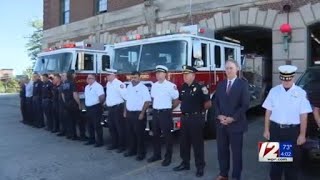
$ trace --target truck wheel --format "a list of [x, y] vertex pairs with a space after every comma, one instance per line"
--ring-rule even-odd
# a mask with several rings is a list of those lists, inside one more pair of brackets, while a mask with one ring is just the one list
[[205, 124], [204, 133], [205, 140], [206, 139], [215, 139], [216, 137], [216, 124], [214, 116], [215, 116], [215, 111], [214, 107], [211, 107], [208, 111], [206, 115], [207, 116], [207, 120]]

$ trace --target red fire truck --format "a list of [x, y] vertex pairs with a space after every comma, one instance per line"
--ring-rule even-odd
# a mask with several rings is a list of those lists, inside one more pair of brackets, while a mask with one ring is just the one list
[[86, 78], [89, 73], [97, 75], [97, 81], [104, 86], [106, 85], [106, 74], [103, 72], [110, 67], [110, 63], [114, 53], [112, 45], [95, 44], [91, 44], [83, 42], [78, 42], [74, 43], [66, 43], [59, 47], [54, 47], [46, 49], [44, 52], [38, 54], [38, 60], [37, 60], [33, 71], [41, 74], [45, 73], [50, 74], [67, 72], [69, 70], [75, 70], [76, 74], [76, 82], [77, 88], [80, 93], [80, 99], [84, 99], [84, 94], [83, 94], [86, 83]]
[[[168, 79], [177, 85], [179, 90], [183, 83], [182, 65], [190, 65], [196, 67], [199, 71], [196, 77], [197, 81], [206, 85], [210, 92], [211, 97], [214, 97], [215, 88], [218, 82], [224, 79], [224, 65], [226, 60], [230, 59], [234, 59], [241, 65], [245, 64], [244, 58], [240, 55], [242, 47], [238, 44], [218, 40], [214, 39], [214, 32], [204, 28], [200, 28], [196, 25], [180, 27], [180, 33], [171, 34], [168, 32], [163, 32], [164, 34], [151, 37], [140, 35], [135, 35], [123, 37], [124, 42], [114, 44], [114, 58], [112, 62], [112, 67], [118, 71], [118, 76], [120, 80], [128, 84], [130, 78], [129, 74], [134, 70], [140, 71], [143, 82], [148, 88], [151, 88], [152, 83], [156, 81], [154, 69], [158, 65], [164, 65], [169, 68]], [[211, 110], [207, 111], [206, 116], [207, 127], [208, 133], [214, 133], [214, 123], [213, 117], [214, 106]], [[261, 100], [258, 96], [262, 88], [257, 90], [256, 85], [250, 85], [251, 91], [255, 93], [252, 97], [252, 107], [261, 104]], [[174, 127], [172, 131], [180, 129], [180, 107], [176, 107], [173, 111], [173, 119]], [[148, 120], [152, 120], [151, 115], [152, 111], [149, 110]], [[147, 126], [146, 130], [150, 130], [150, 126]], [[242, 70], [239, 75], [242, 76]]]

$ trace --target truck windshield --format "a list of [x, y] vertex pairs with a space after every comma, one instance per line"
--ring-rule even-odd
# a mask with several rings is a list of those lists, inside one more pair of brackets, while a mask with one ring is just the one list
[[66, 72], [71, 69], [70, 68], [73, 56], [72, 53], [59, 53], [61, 54], [57, 54], [42, 56], [38, 57], [34, 69], [35, 72], [42, 73], [57, 73]]
[[301, 87], [301, 88], [308, 89], [310, 85], [317, 84], [319, 84], [320, 82], [320, 68], [312, 68], [311, 70], [311, 68], [307, 70], [297, 82], [297, 85]]
[[140, 46], [134, 46], [116, 49], [115, 54], [114, 68], [123, 73], [127, 73], [135, 70], [144, 71], [149, 71], [154, 70], [157, 65], [164, 65], [168, 67], [169, 71], [173, 71], [182, 70], [182, 65], [187, 64], [187, 42], [183, 41], [171, 41], [169, 42], [163, 42], [157, 43], [147, 44]]

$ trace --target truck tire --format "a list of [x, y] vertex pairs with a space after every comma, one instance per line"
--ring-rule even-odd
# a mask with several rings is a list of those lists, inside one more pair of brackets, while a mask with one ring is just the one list
[[[205, 139], [215, 139], [216, 137], [216, 123], [214, 115], [215, 117], [215, 108], [212, 106], [207, 112], [206, 117], [207, 115], [206, 119], [207, 119], [205, 123], [204, 134]], [[214, 97], [214, 95], [212, 99], [211, 100], [213, 105]]]

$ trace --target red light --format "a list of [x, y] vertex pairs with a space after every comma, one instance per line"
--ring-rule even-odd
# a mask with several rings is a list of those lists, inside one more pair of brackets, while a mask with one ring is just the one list
[[63, 48], [73, 48], [77, 46], [73, 43], [68, 43], [70, 44], [65, 44], [64, 43]]
[[176, 121], [176, 126], [179, 130], [181, 127], [181, 122], [180, 119], [177, 123]]
[[141, 39], [141, 35], [139, 34], [137, 34], [136, 37], [137, 40]]
[[200, 28], [199, 31], [199, 33], [203, 33], [201, 34], [205, 33], [205, 29], [204, 28]]
[[291, 33], [292, 31], [292, 29], [290, 24], [282, 24], [280, 28], [280, 31], [283, 33]]

